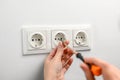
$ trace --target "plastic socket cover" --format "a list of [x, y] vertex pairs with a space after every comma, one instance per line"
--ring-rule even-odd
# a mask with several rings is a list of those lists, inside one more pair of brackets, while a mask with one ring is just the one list
[[52, 48], [55, 48], [58, 44], [61, 40], [62, 41], [69, 40], [70, 42], [69, 46], [73, 47], [72, 46], [72, 40], [71, 42], [72, 38], [72, 30], [52, 30]]
[[36, 48], [42, 48], [45, 44], [45, 40], [46, 40], [44, 35], [43, 34], [39, 32], [34, 32], [36, 33], [32, 33], [29, 37], [29, 42], [31, 46], [31, 47]]
[[81, 46], [88, 46], [87, 39], [88, 41], [87, 37], [87, 33], [86, 33], [82, 31], [81, 31], [77, 33], [75, 37], [75, 41], [76, 45]]

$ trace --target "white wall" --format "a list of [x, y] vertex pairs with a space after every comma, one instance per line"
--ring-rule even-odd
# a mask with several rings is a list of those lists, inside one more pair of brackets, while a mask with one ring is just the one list
[[[92, 24], [94, 25], [93, 36], [93, 47], [91, 51], [89, 52], [84, 52], [82, 53], [86, 56], [95, 56], [105, 60], [117, 66], [118, 67], [120, 67], [120, 15], [120, 0], [0, 0], [0, 80], [43, 80], [43, 62], [46, 56], [47, 55], [40, 55], [22, 56], [21, 43], [21, 35], [20, 31], [22, 25], [27, 25], [34, 24], [32, 25], [51, 24]], [[74, 57], [74, 62], [70, 69], [66, 74], [66, 80], [81, 80], [85, 79], [85, 77], [81, 69], [79, 69], [79, 65], [81, 62], [75, 58]], [[96, 79], [101, 80], [101, 78]]]

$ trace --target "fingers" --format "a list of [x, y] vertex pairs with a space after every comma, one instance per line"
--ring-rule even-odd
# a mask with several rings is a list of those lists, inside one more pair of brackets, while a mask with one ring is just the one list
[[108, 63], [104, 61], [97, 58], [84, 58], [86, 63], [95, 64], [96, 66], [100, 66], [101, 68], [106, 66], [107, 64], [108, 66]]
[[68, 42], [67, 40], [63, 42], [63, 45], [64, 47], [68, 45], [69, 44], [69, 40]]
[[83, 64], [82, 62], [81, 67], [85, 74], [87, 80], [95, 80], [94, 76], [93, 75], [88, 66], [84, 63]]
[[63, 74], [68, 70], [71, 65], [73, 61], [73, 59], [71, 57], [68, 62], [63, 66], [62, 72]]
[[64, 50], [64, 53], [62, 57], [62, 64], [64, 65], [70, 58], [73, 54], [73, 52], [70, 48], [66, 48], [68, 49]]
[[[56, 52], [54, 53], [54, 56], [57, 59], [61, 60], [62, 59], [63, 62], [66, 62], [73, 55], [73, 50], [69, 48], [67, 48], [64, 50], [64, 47], [67, 46], [69, 44], [69, 41], [65, 41], [64, 43], [63, 42], [59, 42], [58, 46], [57, 47], [56, 51], [53, 52]], [[53, 55], [51, 54], [52, 57]], [[57, 53], [55, 54], [55, 53]], [[52, 53], [52, 52], [51, 52]], [[53, 58], [53, 57], [52, 58]], [[63, 60], [64, 60], [64, 61]]]
[[47, 59], [50, 60], [55, 56], [57, 49], [57, 47], [53, 49], [48, 56]]
[[64, 65], [70, 58], [73, 54], [74, 53], [72, 49], [69, 47], [66, 46], [69, 44], [69, 41], [64, 41], [66, 42], [63, 42], [65, 46], [64, 45], [65, 49], [64, 47], [64, 52], [62, 57], [62, 61], [63, 67]]
[[[53, 49], [50, 53], [47, 58], [50, 60], [53, 58], [58, 50], [59, 49], [60, 51], [60, 47], [59, 46], [62, 46], [62, 43], [59, 43], [57, 47]], [[64, 43], [68, 45], [69, 43], [69, 41], [65, 41]]]
[[62, 44], [62, 42], [59, 42], [55, 56], [55, 58], [61, 60], [61, 58], [63, 54], [64, 48]]

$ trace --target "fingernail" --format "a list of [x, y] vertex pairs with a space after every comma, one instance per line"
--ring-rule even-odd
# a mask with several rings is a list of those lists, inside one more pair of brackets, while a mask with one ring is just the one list
[[62, 42], [59, 42], [58, 46], [61, 47], [62, 46]]
[[61, 46], [62, 44], [61, 40], [60, 42], [59, 42]]

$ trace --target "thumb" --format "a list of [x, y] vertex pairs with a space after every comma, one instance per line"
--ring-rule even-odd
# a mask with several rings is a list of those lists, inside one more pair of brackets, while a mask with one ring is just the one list
[[62, 46], [62, 42], [59, 42], [56, 53], [55, 57], [56, 59], [60, 59], [60, 61], [63, 54], [64, 50], [63, 44]]
[[87, 80], [95, 80], [95, 79], [88, 66], [89, 65], [87, 65], [84, 63], [83, 62], [80, 66], [84, 72]]
[[95, 65], [100, 67], [103, 68], [107, 66], [108, 65], [110, 64], [106, 62], [97, 58], [93, 57], [90, 58], [84, 58], [86, 63], [92, 64], [96, 64]]

